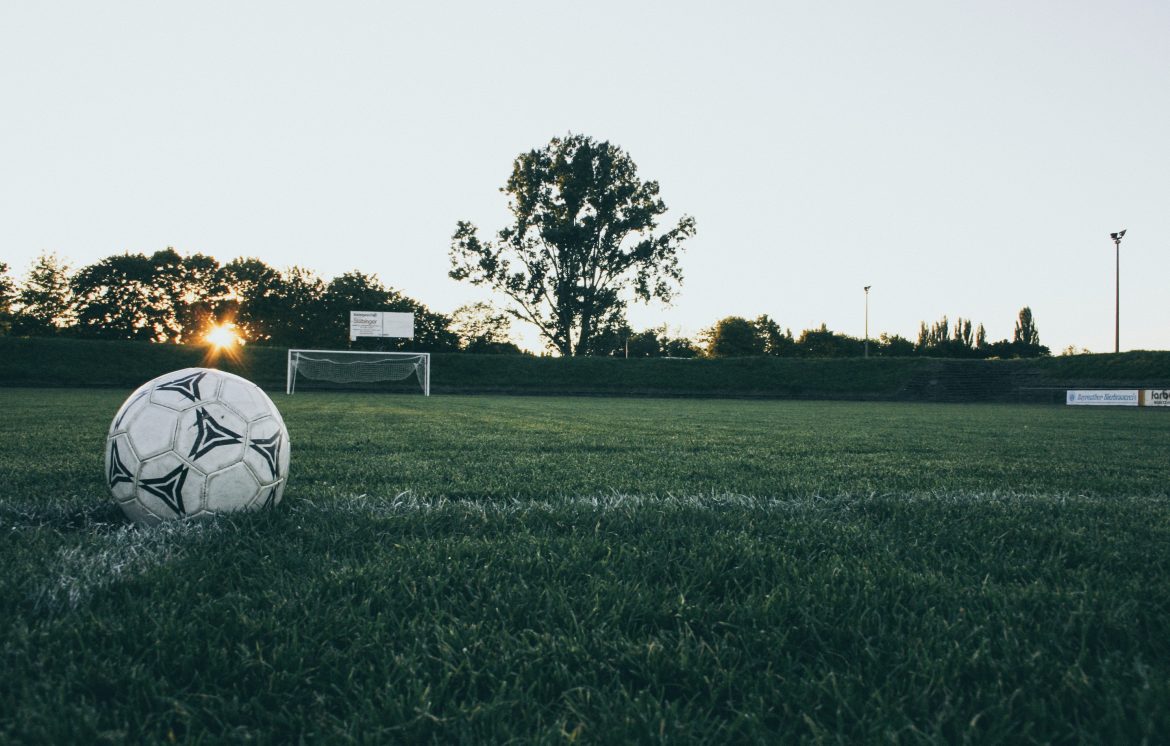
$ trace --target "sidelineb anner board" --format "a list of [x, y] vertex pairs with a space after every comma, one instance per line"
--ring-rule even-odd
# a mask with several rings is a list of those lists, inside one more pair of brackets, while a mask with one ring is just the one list
[[1068, 405], [1115, 406], [1170, 407], [1170, 387], [1161, 389], [1111, 389], [1067, 390], [1066, 401]]
[[1139, 406], [1139, 391], [1135, 389], [1118, 389], [1114, 390], [1067, 390], [1067, 405], [1098, 406]]
[[409, 312], [350, 311], [350, 340], [355, 340], [359, 337], [382, 337], [413, 338], [414, 326], [414, 314]]
[[1170, 389], [1146, 389], [1142, 391], [1141, 401], [1141, 405], [1144, 406], [1170, 407]]

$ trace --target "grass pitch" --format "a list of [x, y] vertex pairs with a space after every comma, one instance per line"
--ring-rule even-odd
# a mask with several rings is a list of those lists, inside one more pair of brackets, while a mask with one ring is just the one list
[[127, 526], [106, 498], [101, 461], [105, 429], [126, 392], [0, 390], [0, 741], [500, 742], [860, 742], [1154, 742], [1170, 731], [1170, 419], [1162, 412], [1022, 407], [616, 399], [432, 398], [351, 394], [276, 396], [293, 438], [292, 475], [284, 504], [275, 511], [143, 530]]

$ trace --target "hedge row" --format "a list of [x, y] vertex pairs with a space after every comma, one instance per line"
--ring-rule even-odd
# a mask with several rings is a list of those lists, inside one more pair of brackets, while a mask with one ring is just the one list
[[[1089, 355], [1031, 360], [973, 361], [902, 358], [795, 359], [763, 357], [708, 360], [585, 358], [551, 358], [443, 353], [432, 355], [432, 392], [437, 393], [481, 393], [769, 397], [784, 398], [885, 399], [939, 398], [922, 394], [940, 382], [952, 381], [953, 399], [1004, 400], [1024, 381], [1029, 385], [1170, 385], [1170, 352], [1135, 352], [1118, 355]], [[287, 350], [250, 345], [241, 349], [237, 358], [210, 356], [207, 347], [52, 338], [0, 338], [0, 386], [88, 386], [130, 388], [165, 372], [191, 366], [216, 367], [242, 375], [273, 392], [285, 386]]]

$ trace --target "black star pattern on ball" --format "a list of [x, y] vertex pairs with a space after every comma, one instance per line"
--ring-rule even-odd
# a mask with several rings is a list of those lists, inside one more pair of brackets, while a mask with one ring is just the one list
[[111, 445], [110, 458], [110, 465], [108, 475], [109, 487], [112, 488], [119, 483], [133, 483], [133, 476], [120, 459], [117, 442], [115, 442]]
[[158, 385], [155, 390], [177, 392], [193, 402], [198, 401], [201, 397], [199, 387], [200, 381], [206, 376], [206, 372], [198, 372]]
[[264, 499], [263, 505], [262, 507], [266, 509], [273, 506], [279, 483], [272, 485]]
[[218, 422], [201, 406], [196, 413], [196, 425], [198, 429], [195, 441], [187, 457], [197, 460], [216, 447], [233, 444], [237, 444], [243, 442], [241, 436]]
[[281, 434], [279, 432], [268, 438], [254, 438], [250, 443], [251, 448], [261, 454], [270, 469], [272, 478], [276, 476], [278, 456], [281, 444]]
[[185, 511], [182, 496], [182, 490], [188, 471], [188, 466], [180, 465], [164, 476], [157, 478], [140, 480], [139, 484], [144, 491], [159, 498], [173, 511], [180, 516], [185, 515]]

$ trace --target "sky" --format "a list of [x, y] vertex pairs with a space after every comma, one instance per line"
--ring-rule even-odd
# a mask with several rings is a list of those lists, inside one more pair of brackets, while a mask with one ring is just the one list
[[[1121, 229], [1120, 349], [1170, 349], [1170, 43], [1170, 4], [1161, 0], [909, 2], [428, 2], [45, 2], [2, 0], [0, 10], [0, 255], [19, 279], [38, 254], [55, 251], [77, 268], [115, 253], [175, 249], [229, 259], [253, 255], [278, 268], [300, 264], [327, 278], [358, 268], [441, 313], [473, 301], [507, 299], [448, 278], [448, 251], [457, 220], [472, 220], [487, 238], [509, 222], [503, 186], [518, 155], [571, 132], [618, 144], [661, 189], [670, 222], [691, 214], [699, 230], [681, 256], [685, 282], [672, 305], [632, 306], [628, 317], [636, 330], [666, 323], [673, 333], [693, 335], [726, 315], [769, 316], [794, 331], [820, 326], [862, 337], [867, 317], [872, 338], [884, 332], [914, 339], [921, 321], [963, 317], [985, 325], [989, 339], [1010, 338], [1019, 308], [1030, 306], [1044, 345], [1107, 352], [1114, 346], [1115, 246], [1108, 234]], [[517, 339], [532, 349], [540, 344], [533, 330], [517, 327]]]

